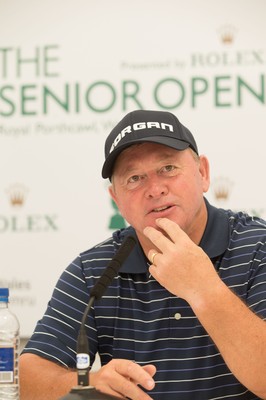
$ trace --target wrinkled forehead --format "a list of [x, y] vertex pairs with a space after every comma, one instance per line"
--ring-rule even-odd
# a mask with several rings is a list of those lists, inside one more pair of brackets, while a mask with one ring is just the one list
[[167, 162], [168, 160], [172, 159], [178, 155], [180, 151], [164, 145], [155, 143], [145, 142], [136, 144], [130, 146], [125, 149], [118, 155], [114, 164], [113, 175], [115, 175], [117, 169], [124, 168], [128, 170], [133, 169], [137, 161], [145, 164], [148, 159], [152, 157], [155, 162], [163, 161]]

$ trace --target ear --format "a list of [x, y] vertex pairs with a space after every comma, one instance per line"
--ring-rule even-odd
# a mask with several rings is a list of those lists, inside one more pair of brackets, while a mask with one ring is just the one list
[[208, 191], [210, 184], [210, 173], [209, 162], [206, 156], [202, 155], [199, 158], [199, 170], [202, 177], [202, 188], [204, 193], [206, 193]]
[[117, 204], [117, 197], [115, 193], [114, 186], [112, 185], [111, 184], [108, 188], [109, 193], [114, 202]]

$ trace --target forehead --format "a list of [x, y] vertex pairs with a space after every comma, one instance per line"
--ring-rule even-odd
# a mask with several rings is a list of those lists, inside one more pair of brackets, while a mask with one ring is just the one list
[[183, 153], [185, 151], [180, 151], [164, 145], [153, 143], [144, 142], [146, 143], [135, 144], [123, 150], [117, 158], [114, 165], [114, 171], [119, 168], [132, 168], [135, 164], [139, 162], [144, 163], [149, 160], [162, 161], [178, 157], [179, 153]]

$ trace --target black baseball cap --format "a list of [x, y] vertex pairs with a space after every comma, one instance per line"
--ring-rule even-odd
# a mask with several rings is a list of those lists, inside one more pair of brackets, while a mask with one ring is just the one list
[[183, 125], [180, 122], [174, 114], [164, 111], [142, 110], [137, 110], [129, 113], [115, 126], [107, 138], [105, 144], [105, 161], [102, 170], [102, 178], [111, 178], [113, 169], [116, 159], [121, 152], [128, 147], [135, 144], [145, 142], [151, 142], [165, 145], [178, 150], [184, 150], [190, 147], [198, 154], [198, 149], [194, 138], [190, 131]]

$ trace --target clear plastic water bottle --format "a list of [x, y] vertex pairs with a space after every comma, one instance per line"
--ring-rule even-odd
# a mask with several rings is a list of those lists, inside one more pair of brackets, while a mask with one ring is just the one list
[[19, 372], [18, 368], [19, 348], [19, 322], [17, 318], [10, 310], [8, 306], [9, 292], [9, 288], [0, 288], [0, 400], [19, 400]]

